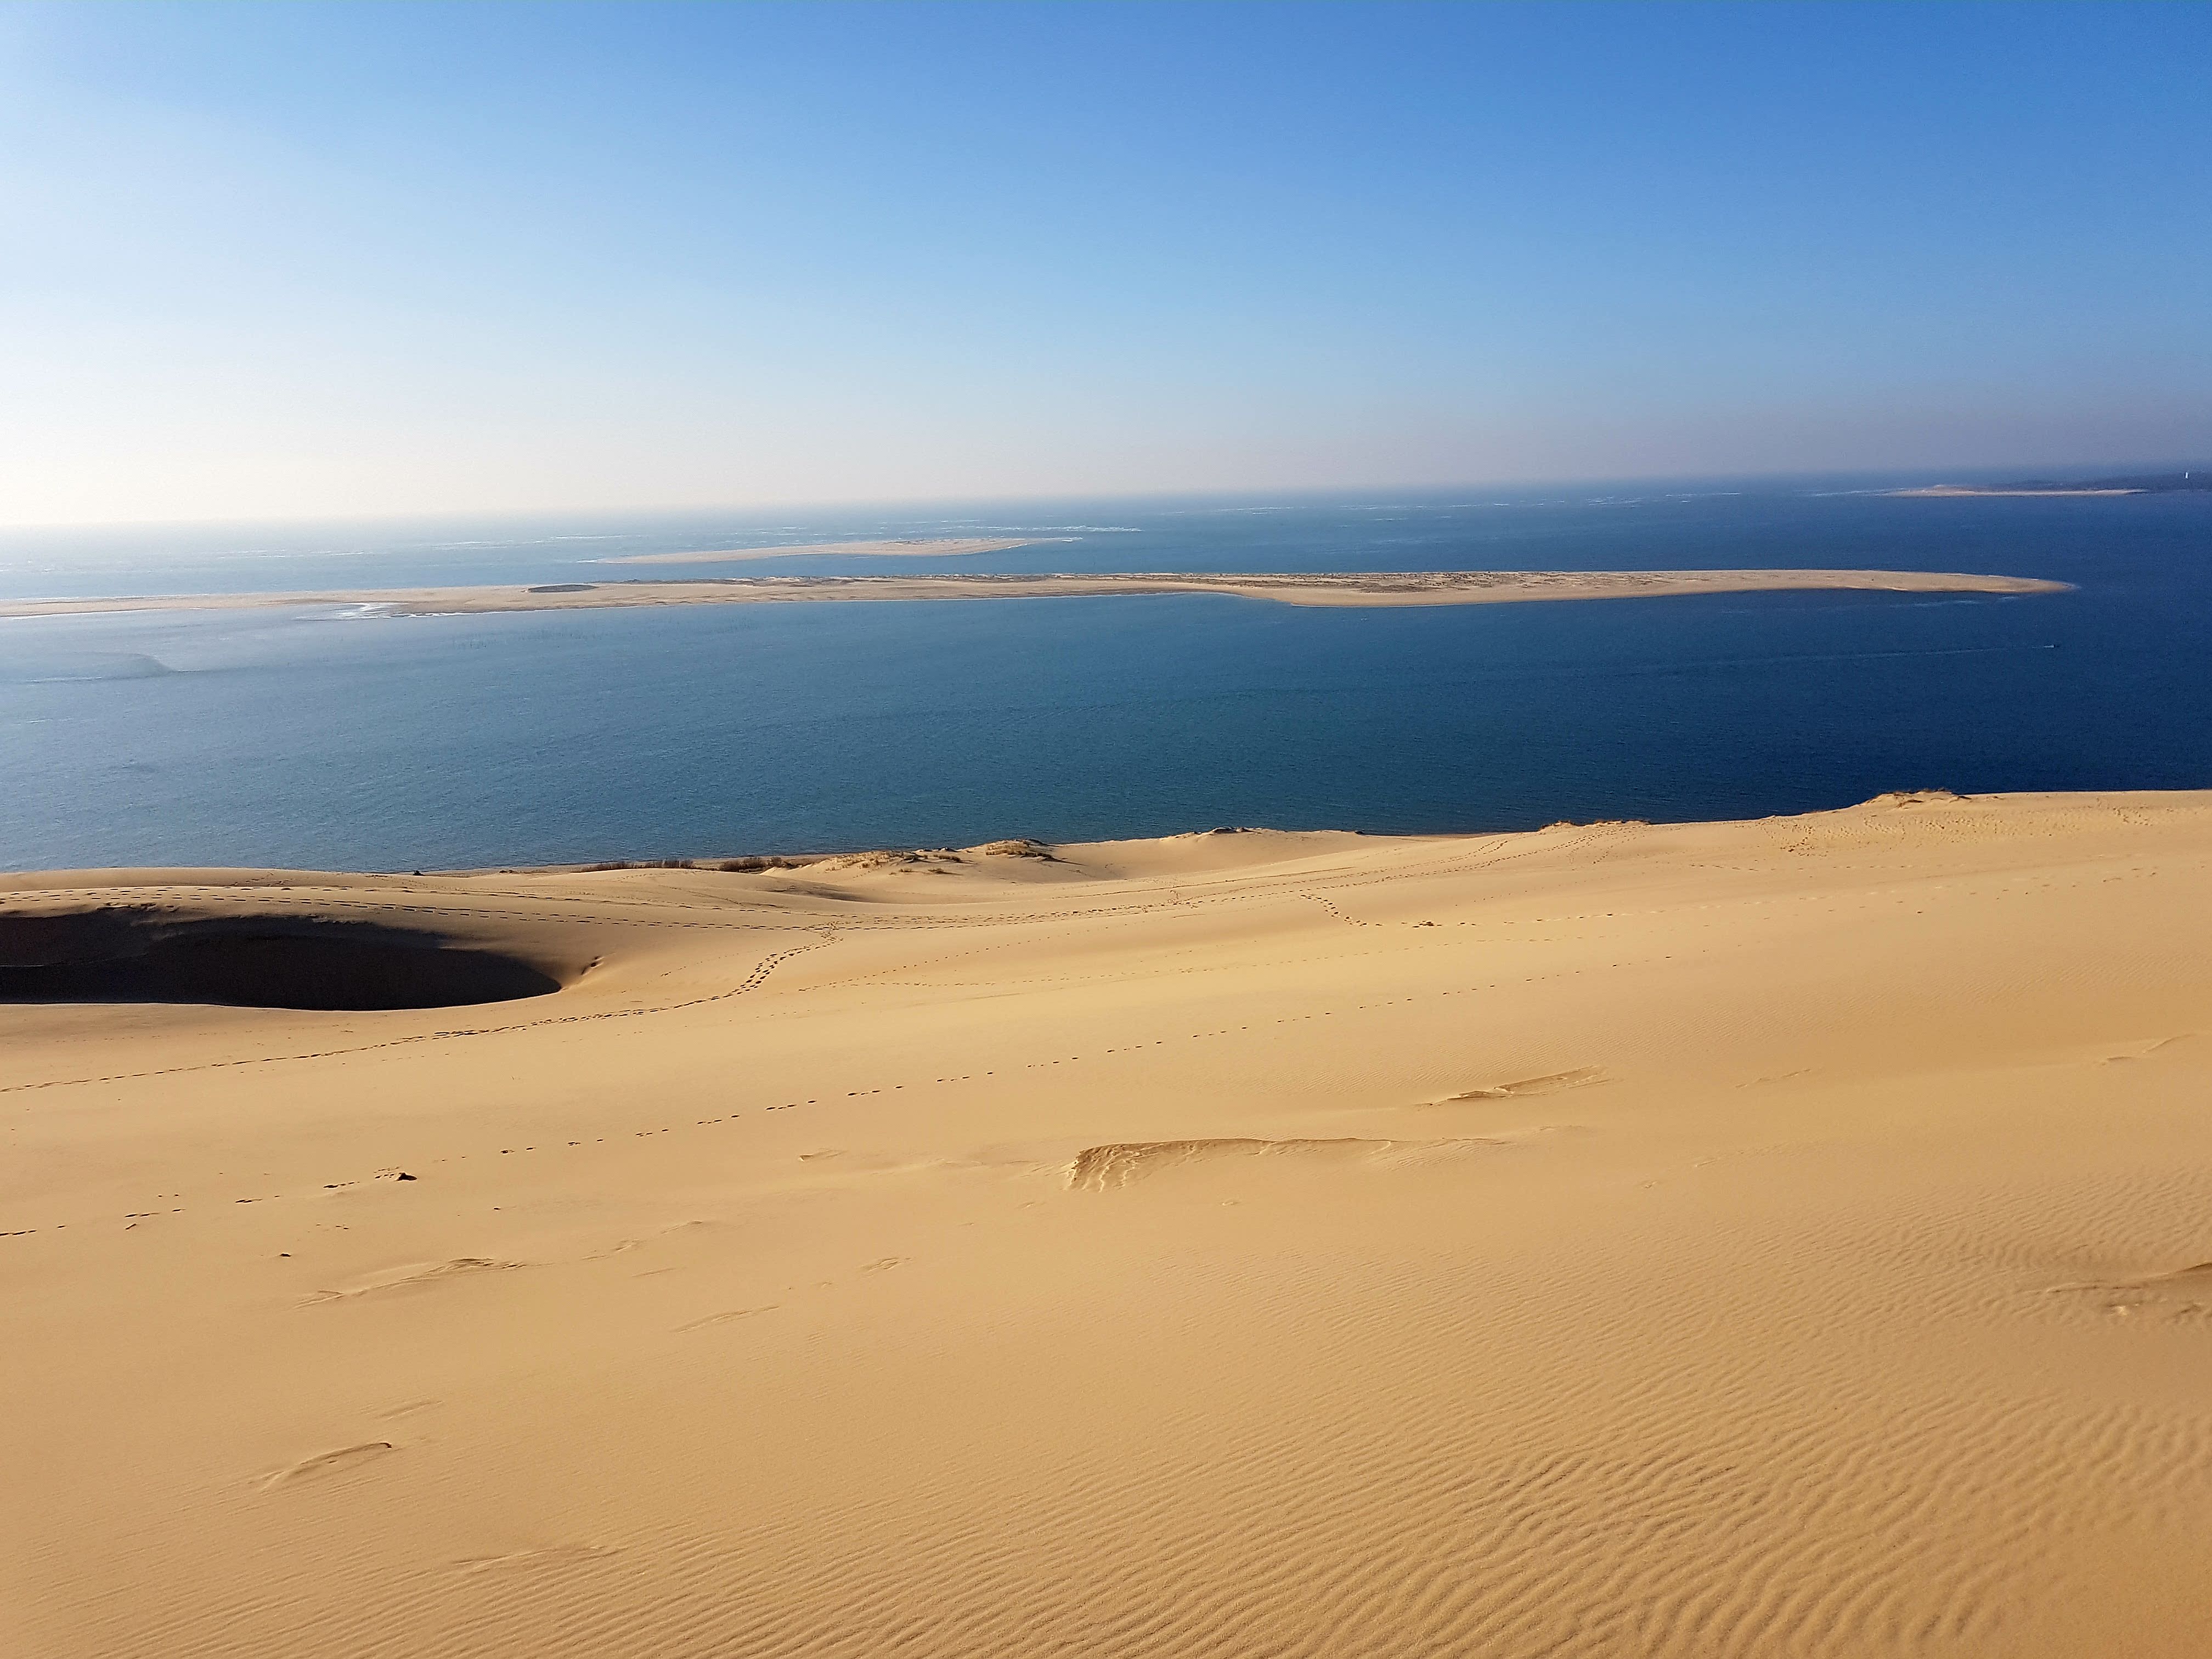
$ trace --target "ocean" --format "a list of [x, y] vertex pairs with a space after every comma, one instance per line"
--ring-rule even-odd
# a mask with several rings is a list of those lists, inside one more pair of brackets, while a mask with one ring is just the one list
[[[0, 597], [293, 591], [686, 575], [1070, 570], [1375, 570], [1849, 566], [2055, 577], [2078, 591], [2027, 598], [1795, 593], [1425, 609], [1314, 610], [1214, 595], [704, 607], [391, 618], [325, 608], [0, 619], [0, 868], [221, 865], [404, 870], [1146, 836], [1233, 824], [1431, 833], [1530, 829], [1562, 819], [1741, 817], [1839, 806], [1887, 791], [2212, 787], [2212, 494], [2099, 498], [1899, 498], [1862, 478], [1291, 500], [1071, 502], [926, 509], [0, 534]], [[593, 562], [623, 554], [842, 538], [1006, 534], [1052, 538], [995, 555], [896, 562], [838, 557], [613, 571]]]

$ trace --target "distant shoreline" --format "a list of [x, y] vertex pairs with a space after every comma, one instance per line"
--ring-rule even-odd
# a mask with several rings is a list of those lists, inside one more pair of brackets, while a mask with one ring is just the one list
[[2141, 487], [2099, 488], [2095, 487], [2012, 488], [1936, 485], [1890, 491], [1893, 496], [1912, 498], [1969, 497], [2093, 497], [2130, 495], [2149, 493]]
[[416, 616], [743, 603], [847, 602], [1213, 593], [1307, 606], [1367, 608], [1671, 597], [1771, 591], [1851, 591], [2033, 594], [2069, 591], [2071, 584], [2041, 579], [1990, 574], [1859, 569], [1723, 569], [1717, 570], [1545, 572], [1471, 571], [1396, 573], [1154, 573], [721, 578], [305, 592], [108, 597], [0, 601], [0, 619], [84, 614], [350, 605], [373, 616]]
[[1984, 485], [1939, 483], [1886, 491], [1891, 496], [1914, 498], [1983, 497], [2107, 497], [2212, 491], [2212, 477], [2193, 468], [2176, 473], [2118, 476], [2073, 480], [2021, 479]]
[[915, 558], [966, 556], [1021, 548], [1045, 539], [1068, 540], [1073, 538], [905, 538], [814, 543], [793, 545], [704, 551], [626, 555], [598, 560], [598, 563], [617, 565], [666, 565], [750, 562], [806, 556], [858, 556], [887, 558]]

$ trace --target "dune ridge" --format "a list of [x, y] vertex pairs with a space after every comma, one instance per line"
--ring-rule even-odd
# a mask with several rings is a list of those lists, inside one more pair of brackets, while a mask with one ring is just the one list
[[0, 995], [0, 1285], [15, 1364], [0, 1371], [7, 1650], [39, 1659], [242, 1654], [289, 1659], [1033, 1654], [1502, 1655], [2194, 1656], [2208, 1638], [2197, 1540], [2212, 1518], [2212, 793], [1956, 797], [1908, 790], [1840, 811], [1718, 824], [1589, 823], [1456, 839], [1245, 830], [1135, 842], [422, 876], [268, 871], [86, 871], [0, 877], [0, 923], [49, 961], [170, 930], [338, 930], [541, 964], [557, 989], [473, 1008], [217, 1006], [118, 983], [103, 1001]]

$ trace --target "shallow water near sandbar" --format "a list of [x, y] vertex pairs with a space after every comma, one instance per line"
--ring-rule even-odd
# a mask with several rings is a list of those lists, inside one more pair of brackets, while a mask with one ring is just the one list
[[[1415, 610], [1312, 610], [1212, 596], [830, 605], [385, 618], [337, 606], [243, 613], [79, 616], [0, 623], [0, 866], [226, 864], [405, 869], [972, 842], [1014, 834], [1057, 841], [1147, 836], [1227, 823], [1425, 833], [1523, 829], [1562, 818], [1713, 819], [1838, 806], [1890, 788], [2099, 789], [2212, 786], [2212, 497], [1911, 500], [1805, 483], [1297, 503], [1072, 503], [895, 515], [731, 515], [518, 525], [13, 535], [0, 553], [7, 594], [298, 590], [606, 579], [611, 554], [891, 535], [1036, 534], [1032, 545], [901, 570], [1632, 568], [1842, 566], [1987, 572], [2065, 580], [2078, 591], [2045, 598], [1784, 594]], [[817, 556], [776, 562], [776, 574], [880, 574], [881, 563]]]

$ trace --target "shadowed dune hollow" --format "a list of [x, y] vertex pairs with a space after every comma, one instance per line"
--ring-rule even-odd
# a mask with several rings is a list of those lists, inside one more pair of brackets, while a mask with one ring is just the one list
[[550, 994], [576, 975], [570, 969], [507, 952], [459, 945], [436, 934], [358, 921], [251, 915], [184, 918], [155, 910], [104, 907], [81, 912], [0, 917], [0, 1001], [193, 1003], [328, 1011], [428, 1008], [506, 1001]]

